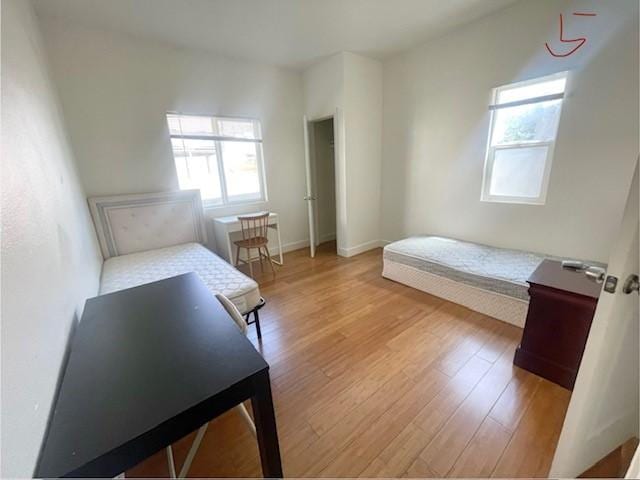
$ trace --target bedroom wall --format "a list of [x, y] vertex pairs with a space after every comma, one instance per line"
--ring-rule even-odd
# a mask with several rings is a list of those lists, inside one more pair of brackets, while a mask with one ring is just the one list
[[30, 2], [19, 0], [2, 0], [2, 56], [1, 60], [2, 104], [2, 143], [1, 194], [2, 198], [1, 283], [2, 351], [1, 474], [3, 478], [32, 476], [47, 422], [70, 332], [81, 314], [85, 299], [97, 293], [101, 261], [86, 202], [80, 185], [56, 95], [52, 87], [40, 36]]
[[[638, 151], [638, 1], [630, 0], [611, 2], [556, 0], [524, 1], [384, 62], [384, 120], [382, 185], [383, 239], [392, 240], [412, 234], [433, 233], [501, 246], [607, 262], [611, 240], [617, 231]], [[489, 122], [488, 106], [492, 87], [564, 70], [572, 71], [560, 123], [546, 206], [487, 203], [479, 201]], [[559, 13], [565, 16], [565, 37], [587, 36], [587, 44], [568, 58], [554, 58], [544, 49], [547, 41], [559, 44]], [[597, 12], [597, 17], [573, 17], [572, 12]]]
[[178, 189], [178, 185], [165, 117], [166, 111], [173, 111], [259, 118], [262, 122], [264, 159], [266, 170], [268, 202], [237, 207], [206, 210], [207, 216], [219, 216], [267, 209], [279, 213], [283, 244], [290, 249], [308, 245], [308, 237], [304, 191], [303, 110], [302, 81], [300, 73], [280, 68], [238, 61], [206, 52], [179, 48], [118, 33], [85, 28], [56, 18], [42, 17], [41, 21], [54, 76], [78, 161], [81, 180], [88, 195], [139, 193]]
[[338, 127], [335, 133], [337, 162], [336, 178], [338, 254], [345, 256], [351, 256], [380, 246], [380, 219], [382, 111], [382, 64], [376, 60], [348, 52], [341, 52], [310, 67], [304, 73], [305, 113], [310, 120], [338, 114]]
[[349, 235], [348, 255], [354, 255], [380, 246], [380, 229], [382, 122], [383, 91], [382, 86], [382, 64], [376, 60], [351, 53], [345, 53], [344, 88], [344, 118], [346, 137], [345, 145], [346, 155], [346, 180], [348, 227]]

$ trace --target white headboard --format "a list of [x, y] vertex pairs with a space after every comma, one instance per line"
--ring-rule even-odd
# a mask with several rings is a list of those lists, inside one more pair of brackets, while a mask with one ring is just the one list
[[206, 233], [202, 203], [199, 190], [184, 190], [184, 191], [96, 197], [88, 199], [100, 246], [105, 259], [115, 256], [190, 242], [206, 243]]

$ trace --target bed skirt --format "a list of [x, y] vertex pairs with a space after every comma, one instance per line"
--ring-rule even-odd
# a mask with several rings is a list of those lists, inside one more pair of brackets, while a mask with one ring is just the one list
[[524, 300], [511, 297], [458, 282], [442, 276], [429, 273], [419, 269], [384, 258], [383, 271], [383, 277], [464, 306], [470, 309], [516, 326], [523, 328], [525, 323], [529, 302]]

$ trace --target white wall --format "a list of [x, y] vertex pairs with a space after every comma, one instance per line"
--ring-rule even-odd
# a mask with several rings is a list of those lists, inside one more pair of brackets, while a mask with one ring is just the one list
[[344, 55], [339, 53], [321, 61], [306, 69], [303, 73], [304, 109], [306, 116], [311, 120], [335, 115], [336, 108], [343, 108], [344, 86]]
[[253, 117], [262, 120], [263, 148], [267, 182], [268, 202], [241, 207], [207, 210], [208, 215], [217, 216], [267, 209], [279, 213], [283, 243], [291, 247], [304, 246], [308, 241], [304, 196], [303, 103], [301, 74], [289, 70], [237, 61], [205, 52], [177, 48], [116, 33], [87, 29], [42, 17], [43, 32], [52, 64], [53, 72], [79, 165], [80, 177], [88, 195], [135, 193], [177, 189], [178, 185], [165, 117], [167, 111]]
[[349, 254], [356, 254], [379, 246], [380, 231], [382, 121], [383, 92], [382, 87], [382, 65], [378, 61], [350, 53], [345, 53], [344, 88], [344, 108], [346, 163], [346, 178]]
[[305, 113], [310, 120], [338, 114], [337, 128], [334, 132], [337, 157], [336, 182], [338, 254], [345, 256], [352, 256], [380, 245], [380, 187], [382, 115], [382, 66], [378, 61], [348, 52], [341, 52], [307, 69], [304, 74]]
[[344, 118], [344, 55], [339, 53], [321, 61], [306, 69], [303, 73], [304, 113], [309, 121], [329, 117], [335, 117], [334, 126], [335, 155], [336, 159], [335, 171], [336, 219], [337, 250], [340, 255], [345, 255], [349, 244], [347, 225], [347, 205], [345, 143]]
[[30, 477], [33, 473], [71, 329], [81, 314], [85, 298], [97, 294], [101, 260], [83, 192], [80, 187], [56, 97], [51, 86], [41, 39], [30, 3], [22, 0], [3, 0], [2, 5], [2, 190], [1, 290], [2, 300], [2, 447], [2, 477]]
[[[638, 1], [620, 0], [613, 2], [554, 0], [527, 0], [384, 62], [384, 118], [382, 186], [383, 238], [393, 240], [412, 234], [429, 233], [446, 235], [495, 245], [603, 261], [607, 261], [610, 245], [619, 224], [638, 149]], [[559, 129], [546, 206], [515, 205], [479, 202], [489, 119], [487, 107], [493, 87], [562, 70], [572, 70]], [[587, 36], [587, 44], [572, 55], [563, 59], [552, 58], [545, 50], [545, 41], [558, 45], [560, 12], [565, 14], [565, 37]], [[576, 17], [571, 14], [576, 11], [596, 12], [596, 17]]]

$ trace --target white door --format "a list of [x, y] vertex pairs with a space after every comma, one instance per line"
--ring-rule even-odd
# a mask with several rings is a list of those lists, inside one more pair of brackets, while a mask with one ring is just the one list
[[304, 200], [307, 204], [309, 228], [310, 250], [310, 256], [314, 258], [316, 249], [316, 216], [314, 184], [312, 163], [311, 156], [311, 145], [310, 126], [307, 117], [303, 116], [304, 130], [305, 165], [306, 171], [306, 193]]
[[[638, 436], [639, 424], [638, 412], [639, 396], [639, 324], [637, 283], [630, 282], [639, 271], [638, 244], [639, 204], [638, 187], [638, 164], [635, 171], [620, 231], [611, 251], [604, 287], [601, 293], [550, 473], [550, 477], [576, 477], [631, 437]], [[607, 287], [614, 278], [618, 279], [615, 289]]]
[[636, 451], [628, 470], [625, 476], [625, 479], [635, 479], [640, 478], [640, 447]]

